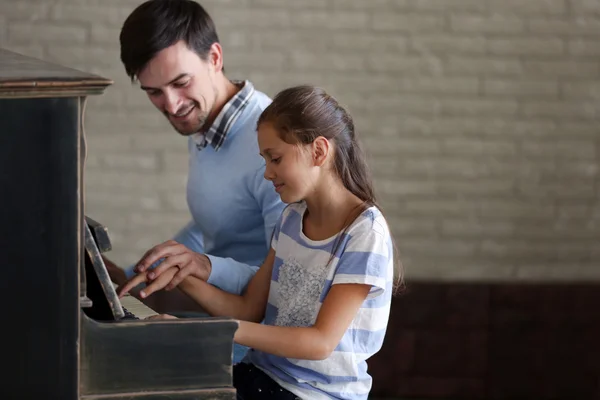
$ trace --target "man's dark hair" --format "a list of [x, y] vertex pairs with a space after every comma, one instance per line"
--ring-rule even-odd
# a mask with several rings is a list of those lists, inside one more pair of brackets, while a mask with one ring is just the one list
[[127, 75], [134, 81], [139, 73], [157, 53], [181, 40], [185, 41], [189, 49], [197, 53], [201, 59], [206, 60], [211, 46], [219, 41], [214, 22], [210, 16], [202, 6], [193, 0], [148, 0], [140, 5], [127, 17], [120, 32], [121, 60], [124, 65]]

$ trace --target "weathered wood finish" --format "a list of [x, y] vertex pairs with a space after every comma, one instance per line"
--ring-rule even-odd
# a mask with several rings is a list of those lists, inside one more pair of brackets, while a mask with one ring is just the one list
[[97, 247], [100, 253], [103, 253], [111, 250], [112, 248], [108, 232], [108, 229], [90, 217], [85, 215], [85, 219], [89, 227], [92, 234]]
[[[87, 297], [86, 262], [84, 227], [84, 176], [85, 141], [82, 124], [86, 95], [101, 94], [111, 81], [103, 78], [39, 61], [0, 49], [0, 249], [2, 253], [2, 278], [0, 285], [0, 302], [5, 305], [3, 318], [6, 323], [3, 355], [9, 366], [0, 386], [0, 399], [220, 399], [235, 399], [235, 391], [232, 387], [232, 341], [237, 321], [213, 318], [169, 321], [102, 321], [91, 319], [85, 312], [102, 298]], [[87, 219], [95, 243], [100, 251], [110, 250], [110, 243], [106, 229], [91, 219]]]
[[154, 321], [123, 321], [112, 323], [100, 323], [83, 316], [82, 322], [81, 371], [81, 394], [134, 393], [140, 391], [147, 391], [195, 389], [226, 388], [232, 386], [232, 346], [231, 339], [237, 326], [236, 321], [210, 318]]
[[41, 98], [37, 99], [0, 99], [0, 238], [2, 257], [2, 277], [0, 285], [0, 304], [4, 304], [3, 317], [5, 322], [4, 357], [11, 362], [0, 384], [0, 398], [46, 398], [75, 399], [78, 392], [78, 359], [79, 271], [80, 247], [78, 215], [79, 202], [78, 185], [78, 124], [79, 102], [77, 98]]
[[221, 389], [193, 390], [183, 390], [159, 392], [142, 392], [133, 394], [121, 395], [123, 394], [92, 396], [83, 396], [81, 400], [223, 400], [234, 399], [236, 395], [235, 389], [230, 389], [225, 388]]
[[85, 96], [93, 94], [101, 94], [108, 85], [112, 84], [112, 81], [98, 76], [28, 57], [0, 48], [0, 98], [9, 98], [24, 97], [28, 98], [41, 97], [66, 97]]

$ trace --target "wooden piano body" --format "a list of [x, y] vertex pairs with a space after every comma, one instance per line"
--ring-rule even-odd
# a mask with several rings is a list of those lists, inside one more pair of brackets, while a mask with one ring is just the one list
[[232, 386], [232, 340], [237, 324], [235, 320], [215, 318], [159, 321], [127, 320], [104, 321], [91, 317], [87, 314], [100, 299], [89, 296], [85, 239], [86, 220], [84, 194], [85, 135], [83, 131], [84, 106], [87, 96], [101, 94], [112, 82], [103, 78], [26, 57], [0, 48], [0, 262], [2, 266], [0, 290], [5, 369], [0, 382], [0, 399], [235, 399], [235, 391]]

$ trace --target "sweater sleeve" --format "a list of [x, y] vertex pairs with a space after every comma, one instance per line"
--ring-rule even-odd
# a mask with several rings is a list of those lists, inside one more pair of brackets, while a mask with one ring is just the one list
[[[268, 247], [271, 242], [275, 227], [285, 206], [276, 192], [272, 183], [268, 181], [264, 178], [265, 165], [264, 161], [259, 168], [255, 171], [249, 180], [248, 188], [256, 202], [264, 221], [264, 233], [267, 246], [265, 249], [265, 258], [268, 252]], [[227, 292], [239, 294], [243, 293], [249, 282], [260, 267], [260, 265], [251, 265], [242, 263], [230, 258], [218, 257], [206, 254], [211, 262], [212, 269], [208, 282], [217, 287]]]

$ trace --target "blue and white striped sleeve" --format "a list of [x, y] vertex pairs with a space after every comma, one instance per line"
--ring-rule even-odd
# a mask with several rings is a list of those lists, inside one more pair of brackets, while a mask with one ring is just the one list
[[382, 294], [386, 289], [390, 290], [390, 283], [393, 279], [393, 247], [391, 243], [391, 237], [388, 231], [378, 220], [372, 221], [366, 219], [353, 231], [345, 249], [339, 260], [332, 284], [367, 284], [372, 286], [367, 299], [373, 298]]
[[277, 245], [283, 222], [289, 213], [289, 206], [287, 206], [281, 212], [273, 230], [273, 232], [271, 240], [271, 247], [274, 251], [275, 250], [277, 249]]

